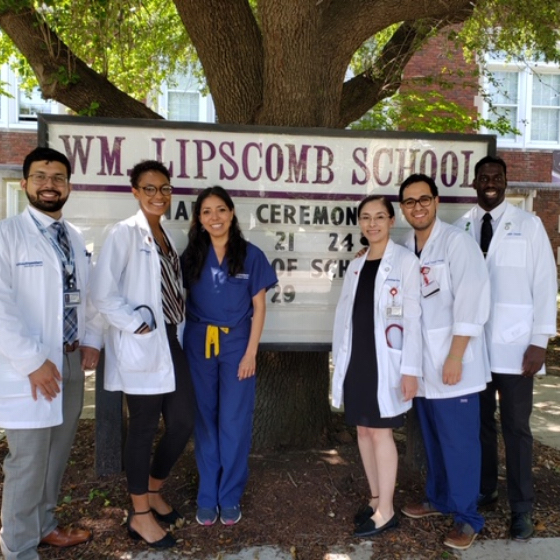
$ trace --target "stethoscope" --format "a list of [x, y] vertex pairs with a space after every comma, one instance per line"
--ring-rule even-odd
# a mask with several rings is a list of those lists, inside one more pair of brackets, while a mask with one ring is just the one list
[[[385, 329], [386, 341], [389, 348], [394, 349], [394, 347], [391, 341], [390, 333], [395, 329], [400, 333], [400, 337], [402, 340], [403, 330], [402, 325], [394, 323], [390, 323]], [[395, 303], [394, 300], [395, 297], [398, 293], [398, 289], [394, 286], [389, 292], [393, 299], [393, 304]], [[394, 304], [393, 307], [397, 307]]]

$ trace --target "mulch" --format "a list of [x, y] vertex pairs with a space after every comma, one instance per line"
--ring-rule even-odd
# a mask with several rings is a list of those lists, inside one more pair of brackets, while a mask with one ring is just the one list
[[[344, 426], [342, 416], [337, 414], [329, 440], [323, 448], [304, 451], [280, 450], [252, 455], [250, 461], [250, 480], [242, 502], [243, 518], [237, 526], [225, 527], [218, 523], [212, 527], [201, 527], [195, 521], [197, 476], [192, 447], [188, 448], [176, 466], [165, 488], [167, 499], [187, 517], [184, 525], [173, 530], [179, 540], [177, 551], [194, 558], [220, 558], [220, 552], [233, 553], [243, 547], [273, 545], [291, 551], [294, 560], [319, 560], [330, 550], [359, 542], [351, 536], [353, 515], [366, 498], [367, 489], [353, 430]], [[96, 477], [93, 463], [94, 451], [94, 422], [82, 419], [65, 476], [58, 515], [61, 524], [75, 524], [93, 529], [95, 537], [91, 543], [68, 549], [41, 548], [41, 557], [46, 560], [67, 559], [101, 560], [122, 558], [127, 551], [139, 552], [146, 549], [145, 545], [130, 540], [123, 525], [129, 503], [123, 474], [100, 478]], [[372, 546], [372, 558], [454, 558], [453, 552], [442, 545], [443, 536], [452, 528], [452, 518], [444, 517], [413, 520], [401, 516], [399, 527], [374, 540]], [[534, 476], [537, 495], [535, 507], [536, 537], [560, 537], [560, 452], [535, 442]], [[495, 508], [485, 512], [486, 525], [478, 539], [507, 539], [509, 509], [505, 497], [505, 481], [500, 481], [500, 498]], [[423, 498], [423, 475], [400, 464], [394, 507], [399, 510], [406, 502]], [[403, 431], [396, 434], [400, 458], [404, 457], [405, 445]], [[0, 445], [0, 461], [4, 458], [8, 448], [4, 440]]]

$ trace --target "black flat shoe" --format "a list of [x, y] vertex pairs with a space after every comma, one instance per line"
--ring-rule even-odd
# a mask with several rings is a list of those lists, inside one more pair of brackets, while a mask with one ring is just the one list
[[153, 508], [151, 510], [155, 518], [159, 521], [166, 524], [171, 525], [175, 524], [179, 520], [185, 517], [179, 513], [176, 509], [172, 509], [172, 511], [166, 514], [161, 514]]
[[398, 526], [398, 520], [396, 512], [391, 519], [381, 527], [376, 527], [373, 519], [369, 519], [359, 527], [355, 531], [353, 535], [355, 537], [362, 538], [375, 536], [387, 530], [394, 528]]
[[127, 518], [126, 527], [127, 525], [127, 531], [130, 538], [137, 541], [142, 540], [149, 546], [153, 548], [163, 549], [175, 547], [176, 541], [168, 531], [165, 536], [160, 539], [156, 541], [152, 542], [147, 541], [143, 536], [131, 527], [131, 521], [134, 516], [141, 515], [145, 515], [151, 513], [151, 510], [140, 512], [130, 512]]
[[358, 527], [367, 522], [371, 517], [374, 513], [373, 509], [368, 503], [360, 508], [357, 512], [354, 517], [354, 526]]

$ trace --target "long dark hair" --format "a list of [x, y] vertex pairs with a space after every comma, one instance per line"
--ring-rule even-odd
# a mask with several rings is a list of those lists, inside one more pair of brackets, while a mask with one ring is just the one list
[[[211, 244], [211, 240], [208, 232], [204, 230], [200, 221], [200, 214], [203, 201], [210, 196], [216, 196], [221, 199], [230, 210], [234, 210], [234, 203], [225, 189], [219, 185], [204, 189], [198, 196], [194, 208], [188, 236], [188, 245], [182, 255], [183, 276], [186, 287], [200, 279], [201, 273]], [[229, 276], [234, 276], [243, 272], [245, 259], [247, 252], [247, 242], [243, 237], [237, 217], [234, 212], [230, 229], [226, 250]]]

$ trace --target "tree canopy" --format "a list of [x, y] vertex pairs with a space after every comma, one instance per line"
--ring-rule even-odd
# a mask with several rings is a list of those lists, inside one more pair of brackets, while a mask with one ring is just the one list
[[77, 113], [109, 117], [159, 118], [149, 106], [150, 97], [168, 77], [187, 68], [202, 75], [213, 98], [218, 118], [221, 123], [345, 127], [399, 92], [404, 69], [412, 57], [434, 34], [448, 31], [458, 50], [481, 61], [485, 52], [497, 50], [519, 57], [536, 54], [549, 61], [560, 61], [560, 3], [554, 0], [440, 0], [429, 2], [409, 0], [204, 0], [0, 0], [0, 61], [14, 65], [25, 84], [36, 80], [45, 98], [59, 101]]

